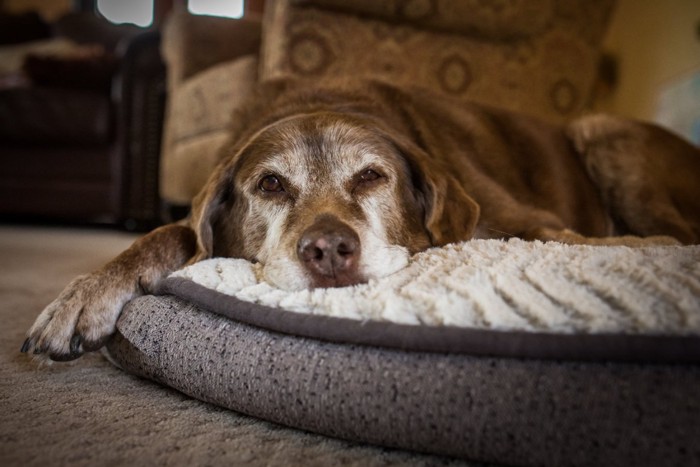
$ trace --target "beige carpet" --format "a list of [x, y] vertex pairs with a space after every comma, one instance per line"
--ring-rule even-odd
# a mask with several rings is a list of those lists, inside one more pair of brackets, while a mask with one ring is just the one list
[[446, 459], [347, 443], [270, 424], [191, 399], [177, 392], [124, 373], [111, 365], [99, 354], [88, 355], [74, 362], [38, 367], [19, 351], [25, 332], [41, 309], [54, 298], [72, 277], [96, 268], [127, 246], [135, 238], [127, 234], [105, 230], [84, 230], [0, 225], [0, 349], [0, 466], [42, 466], [199, 465], [304, 466], [391, 466], [474, 465]]

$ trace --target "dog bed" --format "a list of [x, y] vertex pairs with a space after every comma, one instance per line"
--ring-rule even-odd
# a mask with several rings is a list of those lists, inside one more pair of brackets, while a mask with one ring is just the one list
[[162, 282], [158, 294], [140, 297], [126, 305], [107, 351], [115, 363], [127, 371], [165, 384], [196, 398], [288, 426], [355, 441], [509, 465], [565, 466], [570, 465], [700, 465], [700, 284], [700, 246], [642, 248], [569, 246], [553, 243], [490, 240], [465, 242], [414, 255], [408, 267], [386, 278], [349, 288], [285, 292], [260, 281], [258, 266], [236, 259], [211, 259], [180, 270]]

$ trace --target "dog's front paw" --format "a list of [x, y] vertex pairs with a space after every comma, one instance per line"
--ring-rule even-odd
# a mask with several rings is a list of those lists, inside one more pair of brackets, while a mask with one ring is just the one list
[[109, 277], [96, 273], [78, 277], [69, 284], [59, 296], [42, 311], [28, 332], [27, 337], [21, 350], [25, 353], [31, 351], [38, 356], [48, 356], [51, 360], [60, 361], [72, 360], [81, 356], [84, 352], [96, 350], [103, 346], [108, 338], [114, 333], [117, 319], [125, 302], [131, 297], [131, 291], [118, 281], [111, 281]]

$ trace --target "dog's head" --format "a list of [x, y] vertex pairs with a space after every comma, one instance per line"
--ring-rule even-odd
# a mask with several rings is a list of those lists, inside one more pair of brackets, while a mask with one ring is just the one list
[[215, 256], [238, 257], [261, 263], [266, 281], [288, 290], [319, 287], [333, 287], [357, 284], [395, 272], [407, 264], [409, 255], [430, 247], [470, 238], [478, 217], [478, 206], [447, 171], [431, 164], [427, 155], [408, 140], [381, 129], [362, 117], [330, 112], [314, 112], [284, 118], [269, 125], [247, 139], [231, 157], [220, 165], [207, 185], [194, 202], [192, 220], [198, 235], [198, 252], [193, 261]]

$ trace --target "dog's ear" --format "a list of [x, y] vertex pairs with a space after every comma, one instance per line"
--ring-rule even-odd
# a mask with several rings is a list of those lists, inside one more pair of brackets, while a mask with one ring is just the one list
[[470, 239], [473, 235], [479, 218], [480, 208], [476, 201], [468, 195], [459, 181], [440, 163], [414, 144], [405, 140], [394, 141], [408, 164], [414, 188], [418, 202], [423, 206], [425, 218], [424, 222], [434, 247]]
[[456, 179], [444, 169], [439, 173], [432, 169], [426, 173], [424, 192], [426, 209], [426, 226], [431, 236], [433, 244], [439, 246], [460, 241], [464, 241], [472, 238], [480, 215], [480, 208], [476, 201], [467, 194], [462, 186]]
[[217, 220], [233, 194], [233, 182], [230, 169], [228, 171], [225, 163], [215, 169], [212, 176], [204, 187], [193, 199], [190, 217], [190, 226], [195, 232], [197, 240], [197, 248], [195, 254], [187, 264], [193, 264], [199, 261], [212, 257], [214, 250], [214, 231]]

